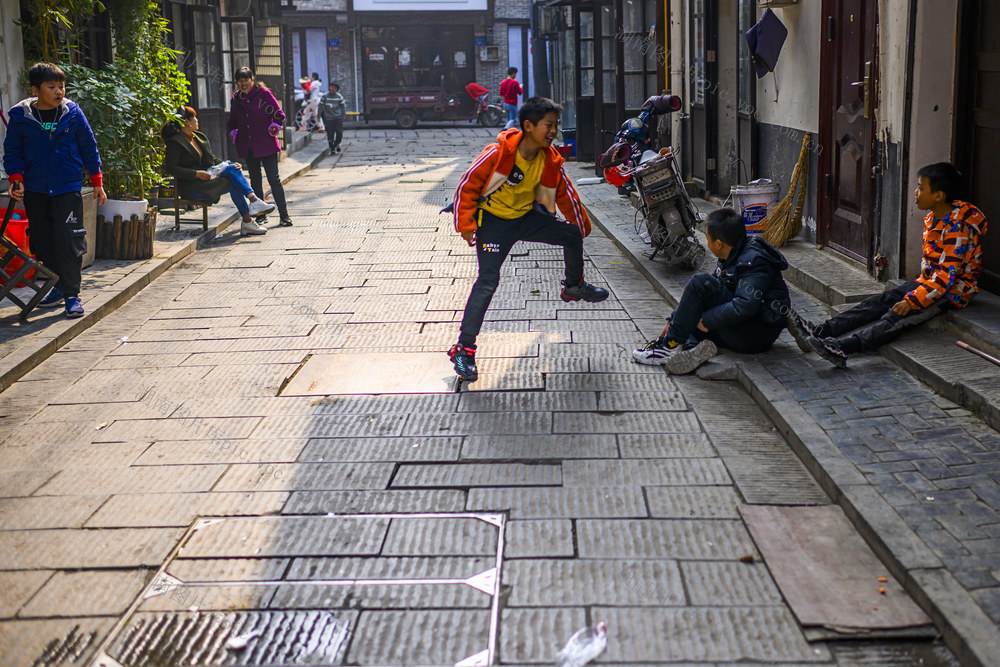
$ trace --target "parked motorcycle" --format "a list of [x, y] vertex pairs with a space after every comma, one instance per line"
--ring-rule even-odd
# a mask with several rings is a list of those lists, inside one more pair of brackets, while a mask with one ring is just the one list
[[600, 157], [599, 164], [604, 170], [606, 180], [613, 185], [630, 189], [630, 199], [643, 219], [645, 228], [640, 234], [653, 248], [650, 258], [662, 257], [667, 265], [692, 270], [700, 266], [706, 252], [695, 234], [695, 228], [700, 220], [697, 210], [686, 189], [671, 146], [658, 152], [653, 152], [653, 142], [650, 136], [650, 118], [678, 111], [682, 107], [680, 98], [673, 95], [651, 96], [642, 106], [639, 116], [625, 121], [615, 136], [616, 142]]

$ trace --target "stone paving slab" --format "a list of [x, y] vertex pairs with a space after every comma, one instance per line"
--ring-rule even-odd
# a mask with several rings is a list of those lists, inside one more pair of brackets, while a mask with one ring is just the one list
[[143, 587], [143, 582], [136, 577], [133, 570], [86, 570], [77, 572], [57, 572], [31, 600], [18, 613], [19, 618], [47, 618], [89, 616], [117, 616], [125, 611]]
[[516, 520], [508, 521], [505, 526], [505, 540], [504, 559], [558, 557], [573, 557], [575, 553], [572, 524], [569, 520], [560, 520], [542, 519], [540, 520]]
[[758, 661], [804, 663], [829, 661], [831, 657], [825, 646], [813, 646], [807, 643], [790, 613], [782, 607], [737, 607], [670, 609], [630, 608], [593, 608], [592, 613], [618, 630], [603, 659], [610, 661], [632, 662], [642, 660], [644, 656], [654, 655], [664, 662], [687, 661], [697, 662], [706, 661]]
[[518, 488], [478, 488], [469, 490], [467, 509], [471, 511], [509, 511], [511, 518], [519, 519], [536, 518], [599, 518], [646, 517], [647, 512], [641, 489], [635, 488], [589, 486], [585, 487]]
[[173, 547], [183, 532], [176, 529], [145, 528], [137, 529], [128, 528], [110, 533], [92, 530], [46, 530], [6, 531], [0, 550], [0, 568], [9, 570], [110, 568], [135, 567], [159, 565]]
[[[985, 572], [982, 553], [992, 553], [989, 539], [971, 518], [991, 515], [1000, 505], [1000, 488], [984, 469], [978, 479], [970, 462], [996, 448], [996, 434], [949, 401], [944, 402], [896, 367], [876, 359], [854, 358], [847, 372], [832, 369], [827, 362], [800, 353], [785, 333], [777, 345], [757, 362], [751, 357], [739, 360], [739, 381], [789, 441], [828, 494], [840, 504], [876, 552], [945, 631], [949, 645], [972, 664], [990, 664], [986, 657], [1000, 652], [995, 625], [988, 631], [984, 618], [1000, 581]], [[630, 255], [630, 261], [649, 278], [658, 294], [672, 304], [677, 304], [686, 278], [643, 257], [643, 247], [633, 232], [616, 220], [623, 205], [603, 203], [584, 190], [585, 201], [597, 223]], [[940, 584], [922, 592], [916, 573], [943, 566], [961, 575], [966, 590], [948, 595]], [[873, 285], [838, 296], [828, 293], [831, 286], [856, 283], [854, 274], [842, 280], [832, 278], [816, 284], [830, 303], [855, 302], [877, 286]], [[933, 354], [941, 345], [929, 345], [920, 338], [934, 334], [924, 331], [906, 336], [886, 351], [894, 360], [904, 357], [896, 349], [910, 344], [915, 353]], [[819, 320], [828, 316], [831, 310], [813, 298], [793, 288], [792, 303], [807, 316]], [[738, 427], [721, 431], [732, 444], [739, 444]], [[797, 259], [798, 247], [788, 248], [799, 264], [813, 264], [813, 258]], [[993, 624], [1000, 624], [1000, 607], [995, 607]], [[965, 540], [984, 550], [974, 555]], [[711, 383], [703, 393], [715, 393], [718, 383]], [[715, 427], [706, 422], [708, 433]]]
[[671, 560], [654, 561], [606, 560], [550, 560], [535, 559], [509, 562], [504, 568], [504, 582], [514, 587], [508, 602], [509, 607], [574, 607], [600, 605], [602, 601], [613, 600], [619, 606], [685, 606], [686, 597], [678, 563]]
[[186, 527], [199, 516], [253, 516], [277, 513], [288, 499], [288, 493], [276, 492], [230, 493], [213, 491], [200, 493], [135, 493], [114, 495], [95, 513], [86, 522], [87, 528], [156, 527]]
[[325, 514], [332, 513], [359, 514], [447, 512], [465, 511], [467, 491], [431, 489], [383, 491], [371, 490], [329, 491], [294, 491], [282, 512], [289, 514]]
[[708, 522], [692, 520], [622, 520], [598, 521], [589, 519], [576, 522], [580, 558], [633, 558], [656, 559], [664, 558], [710, 560], [738, 560], [745, 555], [756, 555], [756, 550], [751, 539], [742, 522], [730, 520], [719, 520]]

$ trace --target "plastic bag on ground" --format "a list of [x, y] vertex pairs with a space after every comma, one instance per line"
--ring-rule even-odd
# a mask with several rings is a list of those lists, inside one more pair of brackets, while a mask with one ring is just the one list
[[596, 658], [607, 648], [607, 628], [604, 622], [599, 622], [595, 626], [582, 628], [572, 635], [565, 646], [556, 656], [556, 667], [582, 667]]

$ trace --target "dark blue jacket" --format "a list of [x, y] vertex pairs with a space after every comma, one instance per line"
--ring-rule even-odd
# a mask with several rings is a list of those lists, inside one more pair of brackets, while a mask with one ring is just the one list
[[8, 175], [20, 174], [23, 178], [26, 191], [54, 195], [81, 191], [84, 166], [92, 177], [101, 173], [101, 162], [93, 132], [84, 114], [77, 104], [64, 98], [61, 105], [62, 109], [56, 129], [52, 132], [45, 131], [31, 112], [30, 105], [36, 98], [30, 98], [20, 102], [10, 110], [8, 127], [4, 143], [3, 166]]
[[720, 260], [714, 275], [733, 291], [734, 297], [731, 301], [707, 310], [702, 314], [701, 321], [710, 330], [731, 327], [754, 318], [764, 324], [779, 329], [784, 327], [790, 303], [788, 289], [780, 273], [789, 266], [782, 254], [758, 236], [748, 236], [736, 246], [725, 260]]

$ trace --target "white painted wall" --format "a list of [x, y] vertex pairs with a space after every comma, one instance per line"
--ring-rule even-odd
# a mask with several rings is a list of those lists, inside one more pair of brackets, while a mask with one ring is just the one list
[[772, 9], [789, 31], [774, 71], [757, 81], [757, 121], [765, 123], [817, 133], [820, 70], [820, 50], [823, 24], [822, 3], [818, 0], [806, 0], [797, 5]]
[[[956, 48], [945, 48], [956, 44], [958, 32], [958, 0], [938, 0], [917, 3], [913, 76], [912, 118], [908, 140], [909, 156], [909, 172], [905, 186], [909, 192], [915, 189], [918, 170], [924, 165], [953, 159], [953, 125], [955, 92]], [[921, 254], [922, 221], [925, 213], [918, 210], [913, 202], [912, 197], [908, 197], [908, 207], [904, 222], [906, 230], [906, 246], [904, 250], [904, 273], [912, 277], [918, 271]]]
[[[898, 143], [903, 139], [905, 107], [905, 89], [908, 66], [906, 61], [908, 36], [909, 4], [908, 0], [879, 0], [879, 55], [878, 106], [876, 110], [876, 127], [880, 139], [885, 142]], [[917, 3], [925, 8], [938, 3]]]
[[[3, 56], [0, 60], [0, 95], [2, 95], [3, 110], [5, 115], [8, 109], [19, 101], [25, 96], [18, 83], [18, 79], [24, 68], [23, 42], [20, 27], [13, 22], [20, 17], [19, 4], [18, 0], [0, 0], [0, 52]], [[2, 155], [2, 142], [5, 136], [5, 128], [0, 122], [0, 155]]]

